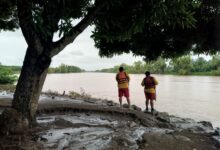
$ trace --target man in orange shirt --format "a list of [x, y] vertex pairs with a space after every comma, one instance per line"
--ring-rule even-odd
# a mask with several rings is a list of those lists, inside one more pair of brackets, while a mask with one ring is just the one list
[[154, 108], [154, 100], [156, 100], [156, 85], [158, 85], [158, 82], [154, 77], [150, 76], [150, 72], [148, 71], [145, 72], [146, 77], [143, 80], [141, 84], [141, 85], [145, 87], [144, 90], [145, 95], [146, 99], [146, 110], [144, 111], [148, 112], [148, 107], [149, 101], [151, 106], [151, 111], [153, 114]]
[[121, 67], [120, 66], [119, 71], [116, 76], [116, 80], [118, 83], [118, 92], [120, 107], [122, 107], [122, 96], [125, 96], [127, 100], [128, 106], [130, 108], [129, 90], [129, 83], [130, 79], [129, 75], [125, 72], [123, 67]]

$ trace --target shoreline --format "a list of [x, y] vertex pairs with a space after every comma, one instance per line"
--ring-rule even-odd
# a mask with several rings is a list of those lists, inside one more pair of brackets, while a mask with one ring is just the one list
[[[96, 101], [101, 101], [105, 102], [110, 101], [110, 103], [118, 106], [120, 105], [116, 102], [112, 100], [98, 98], [96, 97], [92, 97], [91, 95], [84, 92], [83, 93], [79, 93], [72, 91], [69, 93], [72, 95], [66, 94], [64, 92], [64, 95], [57, 92], [58, 91], [54, 91], [49, 90], [49, 91], [43, 92], [42, 91], [41, 96], [44, 101], [45, 97], [51, 97], [53, 99], [55, 97], [62, 97], [63, 100], [64, 98], [71, 99], [75, 99], [89, 101], [89, 100]], [[0, 89], [0, 107], [5, 107], [9, 108], [10, 107], [13, 96], [13, 91], [10, 87], [6, 86], [7, 87], [6, 90], [4, 90]], [[171, 114], [169, 113], [170, 116], [175, 116], [181, 118], [191, 119], [197, 121], [195, 122], [200, 122], [204, 121], [212, 123], [212, 125], [215, 128], [220, 128], [220, 125], [212, 122], [213, 121], [208, 121], [203, 119], [199, 120], [193, 119], [193, 118], [178, 116], [180, 115]], [[141, 108], [135, 105], [132, 105], [135, 107], [139, 109], [141, 109]], [[5, 101], [1, 102], [2, 98], [3, 95], [4, 100]], [[127, 103], [124, 103], [125, 107], [127, 107]], [[7, 93], [9, 94], [7, 97]], [[1, 113], [1, 109], [0, 111]], [[39, 101], [40, 103], [40, 100]], [[213, 125], [214, 124], [216, 125]]]
[[[220, 130], [213, 128], [211, 123], [205, 121], [197, 122], [191, 119], [172, 116], [165, 112], [158, 112], [154, 114], [148, 113], [143, 113], [138, 107], [133, 105], [132, 109], [120, 108], [117, 103], [108, 100], [94, 99], [90, 97], [85, 97], [75, 94], [71, 96], [69, 95], [62, 95], [55, 93], [43, 93], [40, 98], [37, 116], [38, 127], [30, 129], [29, 134], [24, 138], [29, 140], [25, 142], [21, 142], [21, 147], [28, 146], [28, 143], [34, 143], [37, 149], [62, 149], [74, 147], [79, 149], [83, 148], [85, 149], [94, 148], [98, 146], [102, 149], [110, 150], [111, 149], [154, 149], [158, 150], [162, 147], [166, 150], [173, 150], [180, 146], [187, 150], [190, 149], [204, 149], [216, 150], [220, 148]], [[8, 98], [7, 95], [7, 91], [3, 98], [0, 98], [0, 106], [10, 107], [10, 102], [12, 99], [12, 92]], [[36, 137], [35, 141], [31, 140], [33, 136]], [[4, 142], [10, 142], [4, 139], [1, 140]]]

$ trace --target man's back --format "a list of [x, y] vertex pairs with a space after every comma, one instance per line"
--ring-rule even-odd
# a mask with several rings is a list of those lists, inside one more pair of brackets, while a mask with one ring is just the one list
[[158, 85], [158, 81], [153, 77], [152, 76], [148, 76], [144, 78], [141, 84], [143, 86], [145, 86], [145, 91], [148, 93], [155, 93], [156, 92], [155, 87], [155, 85]]
[[122, 71], [120, 72], [118, 72], [116, 76], [116, 80], [118, 83], [118, 87], [121, 88], [128, 88], [129, 86], [130, 77], [129, 76], [126, 72]]

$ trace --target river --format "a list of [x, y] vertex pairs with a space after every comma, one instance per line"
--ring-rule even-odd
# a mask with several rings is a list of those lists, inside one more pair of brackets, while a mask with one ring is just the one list
[[[168, 112], [170, 114], [182, 117], [195, 119], [197, 121], [205, 120], [206, 121], [211, 121], [214, 127], [220, 127], [220, 108], [219, 110], [220, 102], [220, 77], [202, 76], [186, 76], [164, 75], [152, 75], [159, 81], [159, 85], [157, 87], [157, 101], [155, 102], [155, 106], [156, 110]], [[62, 94], [64, 90], [68, 93], [70, 91], [80, 92], [84, 91], [84, 92], [89, 94], [93, 97], [112, 100], [118, 102], [117, 84], [115, 80], [115, 74], [111, 73], [71, 73], [67, 74], [48, 74], [42, 91], [49, 91], [47, 90], [57, 91]], [[145, 109], [145, 99], [143, 89], [141, 82], [145, 75], [135, 74], [131, 74], [130, 91], [131, 103]], [[125, 97], [123, 100], [124, 104], [126, 102]]]

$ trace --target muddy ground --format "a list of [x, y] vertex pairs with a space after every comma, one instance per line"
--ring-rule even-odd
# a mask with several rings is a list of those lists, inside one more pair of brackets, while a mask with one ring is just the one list
[[[105, 150], [134, 150], [138, 149], [155, 150], [216, 150], [220, 149], [219, 130], [212, 127], [211, 123], [207, 122], [196, 122], [191, 119], [175, 117], [163, 112], [147, 113], [142, 112], [138, 107], [134, 106], [130, 109], [126, 108], [121, 108], [114, 102], [106, 100], [100, 100], [88, 98], [87, 99], [56, 95], [42, 95], [39, 102], [39, 106], [37, 116], [38, 125], [27, 130], [26, 134], [23, 134], [0, 136], [0, 149], [28, 149], [36, 149], [59, 150], [63, 149], [74, 150], [94, 150], [98, 149]], [[0, 105], [2, 110], [11, 105], [12, 93], [5, 93], [0, 96]]]

